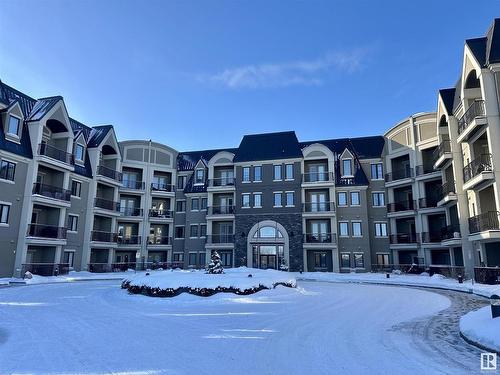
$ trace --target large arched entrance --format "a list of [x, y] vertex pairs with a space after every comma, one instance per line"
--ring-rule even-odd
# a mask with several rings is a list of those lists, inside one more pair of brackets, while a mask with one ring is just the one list
[[265, 269], [278, 269], [289, 266], [289, 239], [288, 234], [283, 226], [276, 221], [266, 220], [255, 224], [248, 233], [247, 242], [247, 266], [250, 267]]

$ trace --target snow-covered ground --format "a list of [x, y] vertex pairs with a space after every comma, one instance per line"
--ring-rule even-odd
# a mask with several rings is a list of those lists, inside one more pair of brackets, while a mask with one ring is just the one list
[[460, 331], [466, 338], [487, 348], [495, 350], [500, 353], [500, 317], [493, 319], [491, 313], [491, 308], [489, 305], [478, 310], [470, 312], [462, 317], [460, 320]]
[[479, 366], [479, 359], [466, 368], [454, 358], [447, 360], [424, 349], [403, 327], [450, 307], [450, 299], [431, 291], [373, 285], [300, 282], [297, 288], [279, 287], [248, 296], [220, 294], [205, 298], [184, 294], [174, 298], [151, 298], [140, 295], [131, 295], [121, 289], [119, 281], [93, 281], [79, 283], [35, 285], [0, 289], [0, 373], [43, 374], [214, 374], [385, 374], [465, 374]]

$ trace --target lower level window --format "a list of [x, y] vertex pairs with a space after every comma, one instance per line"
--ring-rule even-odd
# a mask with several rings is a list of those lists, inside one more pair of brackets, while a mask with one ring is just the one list
[[322, 252], [316, 252], [315, 255], [315, 267], [318, 268], [327, 268], [326, 255], [326, 253]]
[[377, 254], [377, 264], [380, 265], [388, 265], [389, 263], [389, 254]]
[[183, 260], [183, 258], [184, 254], [182, 253], [174, 253], [173, 256], [173, 261], [176, 262], [182, 262]]
[[228, 252], [219, 252], [219, 253], [223, 267], [231, 267], [232, 265], [232, 253]]
[[201, 266], [205, 266], [206, 262], [206, 255], [203, 251], [202, 253], [199, 253], [199, 265]]
[[63, 263], [70, 265], [69, 266], [69, 267], [73, 267], [74, 259], [74, 252], [66, 251], [64, 252]]
[[10, 209], [10, 205], [2, 204], [0, 204], [0, 223], [3, 224], [8, 224], [9, 215]]
[[341, 253], [341, 268], [350, 268], [351, 266], [351, 264], [350, 253]]
[[354, 256], [355, 269], [356, 268], [364, 268], [364, 254], [359, 253], [355, 253]]
[[190, 266], [194, 266], [196, 265], [197, 257], [197, 253], [189, 253], [189, 264]]

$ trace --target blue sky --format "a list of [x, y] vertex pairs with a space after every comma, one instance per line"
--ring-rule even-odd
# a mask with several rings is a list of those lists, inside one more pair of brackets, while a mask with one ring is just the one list
[[89, 125], [112, 124], [116, 127], [119, 139], [152, 139], [182, 150], [237, 146], [243, 134], [289, 130], [295, 130], [300, 140], [307, 140], [381, 134], [401, 119], [415, 112], [435, 110], [437, 89], [453, 86], [458, 77], [465, 38], [483, 36], [495, 16], [500, 16], [500, 2], [496, 0], [456, 1], [274, 1], [103, 1], [1, 0], [0, 5], [0, 79], [34, 97], [63, 95], [71, 116]]

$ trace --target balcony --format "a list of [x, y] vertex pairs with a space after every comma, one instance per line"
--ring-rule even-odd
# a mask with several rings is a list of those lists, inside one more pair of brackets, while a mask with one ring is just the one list
[[143, 215], [143, 209], [139, 208], [131, 207], [121, 207], [120, 210], [121, 216], [130, 217], [142, 217]]
[[442, 241], [448, 241], [459, 240], [461, 239], [460, 226], [458, 225], [451, 225], [447, 226], [441, 230], [442, 237]]
[[436, 232], [422, 232], [421, 235], [421, 242], [424, 243], [438, 243], [440, 244], [443, 239], [443, 233], [440, 231]]
[[123, 236], [118, 235], [117, 237], [117, 241], [119, 245], [140, 245], [141, 243], [141, 236], [137, 235]]
[[491, 158], [491, 154], [482, 154], [467, 165], [463, 168], [464, 190], [470, 189], [475, 187], [484, 182], [490, 181], [494, 178]]
[[433, 153], [434, 164], [434, 168], [436, 169], [441, 167], [447, 159], [451, 159], [452, 158], [451, 147], [451, 142], [448, 140], [443, 140], [439, 145]]
[[99, 165], [97, 171], [97, 175], [105, 177], [113, 180], [118, 182], [122, 182], [122, 173], [113, 169], [107, 167], [102, 165]]
[[334, 182], [334, 174], [331, 172], [311, 172], [307, 173], [302, 174], [302, 183], [307, 184], [319, 184], [323, 183]]
[[41, 156], [45, 156], [47, 157], [69, 165], [74, 165], [74, 155], [63, 150], [57, 148], [46, 143], [40, 143], [38, 146], [38, 154]]
[[235, 211], [235, 206], [233, 205], [225, 205], [223, 206], [212, 206], [207, 208], [207, 216], [226, 215], [234, 215]]
[[175, 191], [175, 186], [171, 184], [163, 183], [151, 183], [150, 188], [151, 188], [151, 192], [162, 192], [171, 193]]
[[52, 239], [67, 239], [67, 228], [49, 225], [37, 224], [29, 224], [28, 229], [27, 235], [30, 237], [36, 237]]
[[385, 177], [385, 181], [388, 183], [406, 179], [412, 178], [414, 177], [414, 173], [413, 168], [407, 167], [405, 168], [399, 169], [386, 174]]
[[420, 198], [418, 201], [420, 210], [421, 209], [432, 208], [436, 208], [438, 203], [438, 199], [437, 198], [427, 197], [425, 198]]
[[402, 212], [415, 210], [416, 206], [416, 201], [414, 200], [406, 200], [397, 202], [393, 203], [388, 203], [387, 208], [388, 213]]
[[120, 203], [109, 200], [103, 199], [105, 198], [100, 198], [96, 197], [94, 200], [94, 207], [104, 209], [110, 211], [119, 212], [120, 210]]
[[122, 182], [122, 187], [123, 189], [138, 190], [144, 190], [145, 188], [145, 184], [143, 181], [125, 180], [123, 181]]
[[207, 236], [207, 243], [210, 244], [234, 244], [234, 240], [235, 238], [234, 234], [213, 234]]
[[305, 202], [307, 203], [303, 203], [303, 212], [306, 213], [317, 214], [326, 213], [330, 213], [335, 212], [335, 203], [333, 202]]
[[172, 245], [172, 238], [167, 236], [149, 236], [148, 239], [148, 245], [152, 246], [157, 245]]
[[114, 233], [102, 231], [97, 231], [93, 230], [95, 231], [91, 231], [91, 241], [100, 242], [116, 243], [118, 239], [118, 237], [117, 233]]
[[474, 135], [479, 128], [487, 123], [485, 115], [485, 107], [484, 100], [475, 100], [460, 119], [458, 121], [458, 136], [457, 141], [462, 142], [467, 140], [473, 135]]
[[440, 207], [457, 200], [456, 190], [454, 182], [446, 182], [439, 187], [437, 192], [437, 196], [438, 196], [440, 200], [436, 205]]
[[70, 269], [70, 265], [66, 263], [26, 263], [22, 265], [21, 275], [23, 275], [23, 278], [27, 271], [35, 275], [44, 276], [55, 276], [68, 274]]
[[308, 233], [304, 234], [304, 243], [309, 244], [332, 244], [336, 243], [336, 234], [334, 233]]
[[390, 244], [417, 244], [418, 242], [418, 237], [416, 233], [402, 233], [398, 234], [394, 234], [389, 236]]
[[419, 165], [415, 167], [415, 175], [418, 177], [423, 176], [434, 173], [439, 172], [431, 165]]
[[208, 185], [207, 190], [210, 191], [234, 191], [235, 189], [235, 178], [233, 177], [218, 177], [220, 178], [216, 178], [210, 179], [208, 181]]
[[45, 197], [63, 201], [70, 202], [71, 192], [70, 190], [64, 189], [57, 187], [49, 185], [38, 183], [34, 183], [32, 193], [38, 195]]
[[496, 211], [490, 211], [485, 213], [469, 218], [469, 230], [470, 234], [483, 232], [488, 231], [495, 231], [500, 229], [499, 222], [500, 224], [499, 218], [500, 212]]
[[172, 211], [168, 210], [158, 209], [150, 209], [149, 212], [149, 217], [152, 219], [171, 219], [172, 217]]

